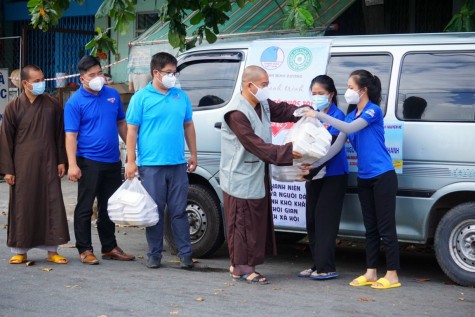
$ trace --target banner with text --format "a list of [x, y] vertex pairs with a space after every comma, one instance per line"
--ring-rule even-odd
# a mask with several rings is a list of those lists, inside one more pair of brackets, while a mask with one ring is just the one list
[[9, 100], [9, 80], [8, 69], [0, 69], [0, 119], [2, 118], [3, 112]]
[[[270, 98], [278, 103], [283, 101], [298, 106], [306, 104], [310, 106], [310, 92], [309, 87], [312, 79], [319, 75], [325, 74], [328, 63], [331, 41], [326, 39], [308, 39], [288, 40], [282, 39], [280, 40], [270, 40], [254, 41], [251, 46], [246, 66], [256, 65], [265, 69], [269, 76], [270, 83], [269, 88], [271, 92]], [[289, 229], [306, 227], [305, 214], [305, 182], [283, 182], [273, 181], [272, 190], [272, 203], [274, 222], [275, 226]], [[286, 134], [294, 123], [272, 123], [273, 144], [282, 144]]]

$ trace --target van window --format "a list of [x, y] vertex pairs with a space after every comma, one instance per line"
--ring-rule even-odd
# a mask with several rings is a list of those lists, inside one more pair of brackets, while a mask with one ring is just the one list
[[475, 52], [430, 52], [426, 53], [409, 53], [403, 59], [399, 84], [397, 108], [397, 117], [402, 120], [437, 121], [475, 121]]
[[333, 55], [331, 56], [327, 70], [327, 74], [334, 80], [338, 95], [338, 107], [346, 114], [348, 111], [348, 105], [345, 100], [344, 95], [347, 89], [347, 83], [349, 75], [355, 70], [360, 69], [364, 69], [379, 77], [381, 81], [382, 89], [382, 100], [380, 105], [384, 114], [386, 111], [386, 107], [392, 63], [392, 56], [388, 54], [377, 54], [369, 55]]
[[194, 111], [218, 107], [224, 105], [231, 99], [240, 68], [242, 57], [242, 53], [226, 53], [221, 53], [199, 54], [187, 56], [178, 68], [179, 74], [177, 85], [187, 93], [190, 98]]

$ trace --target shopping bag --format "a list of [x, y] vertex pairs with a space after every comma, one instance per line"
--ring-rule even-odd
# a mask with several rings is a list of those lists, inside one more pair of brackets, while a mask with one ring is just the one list
[[[312, 164], [324, 156], [325, 156], [331, 146], [332, 136], [320, 121], [316, 118], [302, 117], [289, 131], [284, 139], [283, 144], [293, 142], [293, 151], [302, 154], [302, 158], [293, 160], [293, 166], [272, 166], [272, 178], [279, 181], [295, 181], [301, 178], [302, 171], [297, 167], [303, 163]], [[318, 175], [319, 179], [324, 176], [325, 170]]]
[[159, 219], [157, 206], [154, 200], [150, 196], [137, 177], [136, 177], [131, 180], [126, 180], [108, 200], [108, 213], [110, 220], [117, 224], [128, 225], [133, 225], [143, 227], [149, 227], [157, 224]]

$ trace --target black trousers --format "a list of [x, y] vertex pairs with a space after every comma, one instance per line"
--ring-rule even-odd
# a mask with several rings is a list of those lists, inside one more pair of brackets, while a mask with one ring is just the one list
[[358, 193], [361, 206], [366, 233], [366, 256], [367, 268], [377, 268], [380, 250], [381, 239], [385, 248], [387, 270], [400, 270], [399, 248], [396, 230], [395, 210], [396, 206], [396, 197], [398, 186], [397, 177], [395, 171], [390, 171], [370, 179], [362, 179], [358, 178]]
[[110, 220], [107, 210], [108, 199], [120, 186], [122, 182], [121, 175], [121, 162], [113, 163], [107, 163], [95, 161], [80, 157], [77, 157], [77, 163], [82, 173], [82, 175], [78, 182], [78, 193], [77, 204], [74, 213], [74, 225], [76, 244], [77, 250], [81, 253], [87, 250], [93, 250], [91, 235], [91, 226], [92, 210], [95, 198], [97, 197], [98, 211], [97, 227], [100, 241], [102, 246], [102, 253], [108, 252], [117, 246], [115, 235], [115, 224]]
[[320, 273], [336, 272], [335, 261], [335, 241], [338, 233], [341, 214], [344, 197], [346, 192], [348, 175], [343, 175], [331, 176], [316, 180], [306, 182], [306, 222], [307, 230], [311, 252], [314, 263], [313, 269]]

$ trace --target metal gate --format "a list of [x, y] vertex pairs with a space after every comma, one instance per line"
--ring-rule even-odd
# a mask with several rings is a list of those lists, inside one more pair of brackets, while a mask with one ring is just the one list
[[[57, 73], [61, 73], [72, 74], [77, 73], [77, 64], [80, 58], [87, 53], [84, 48], [85, 44], [93, 38], [95, 21], [93, 16], [79, 16], [75, 17], [63, 17], [55, 27], [46, 32], [31, 29], [28, 21], [17, 22], [15, 27], [17, 34], [22, 34], [24, 42], [24, 49], [23, 64], [35, 64], [41, 68], [46, 78], [55, 78]], [[51, 91], [56, 87], [56, 81], [47, 81], [47, 89]], [[75, 81], [79, 83], [78, 78], [69, 78], [69, 82]]]

